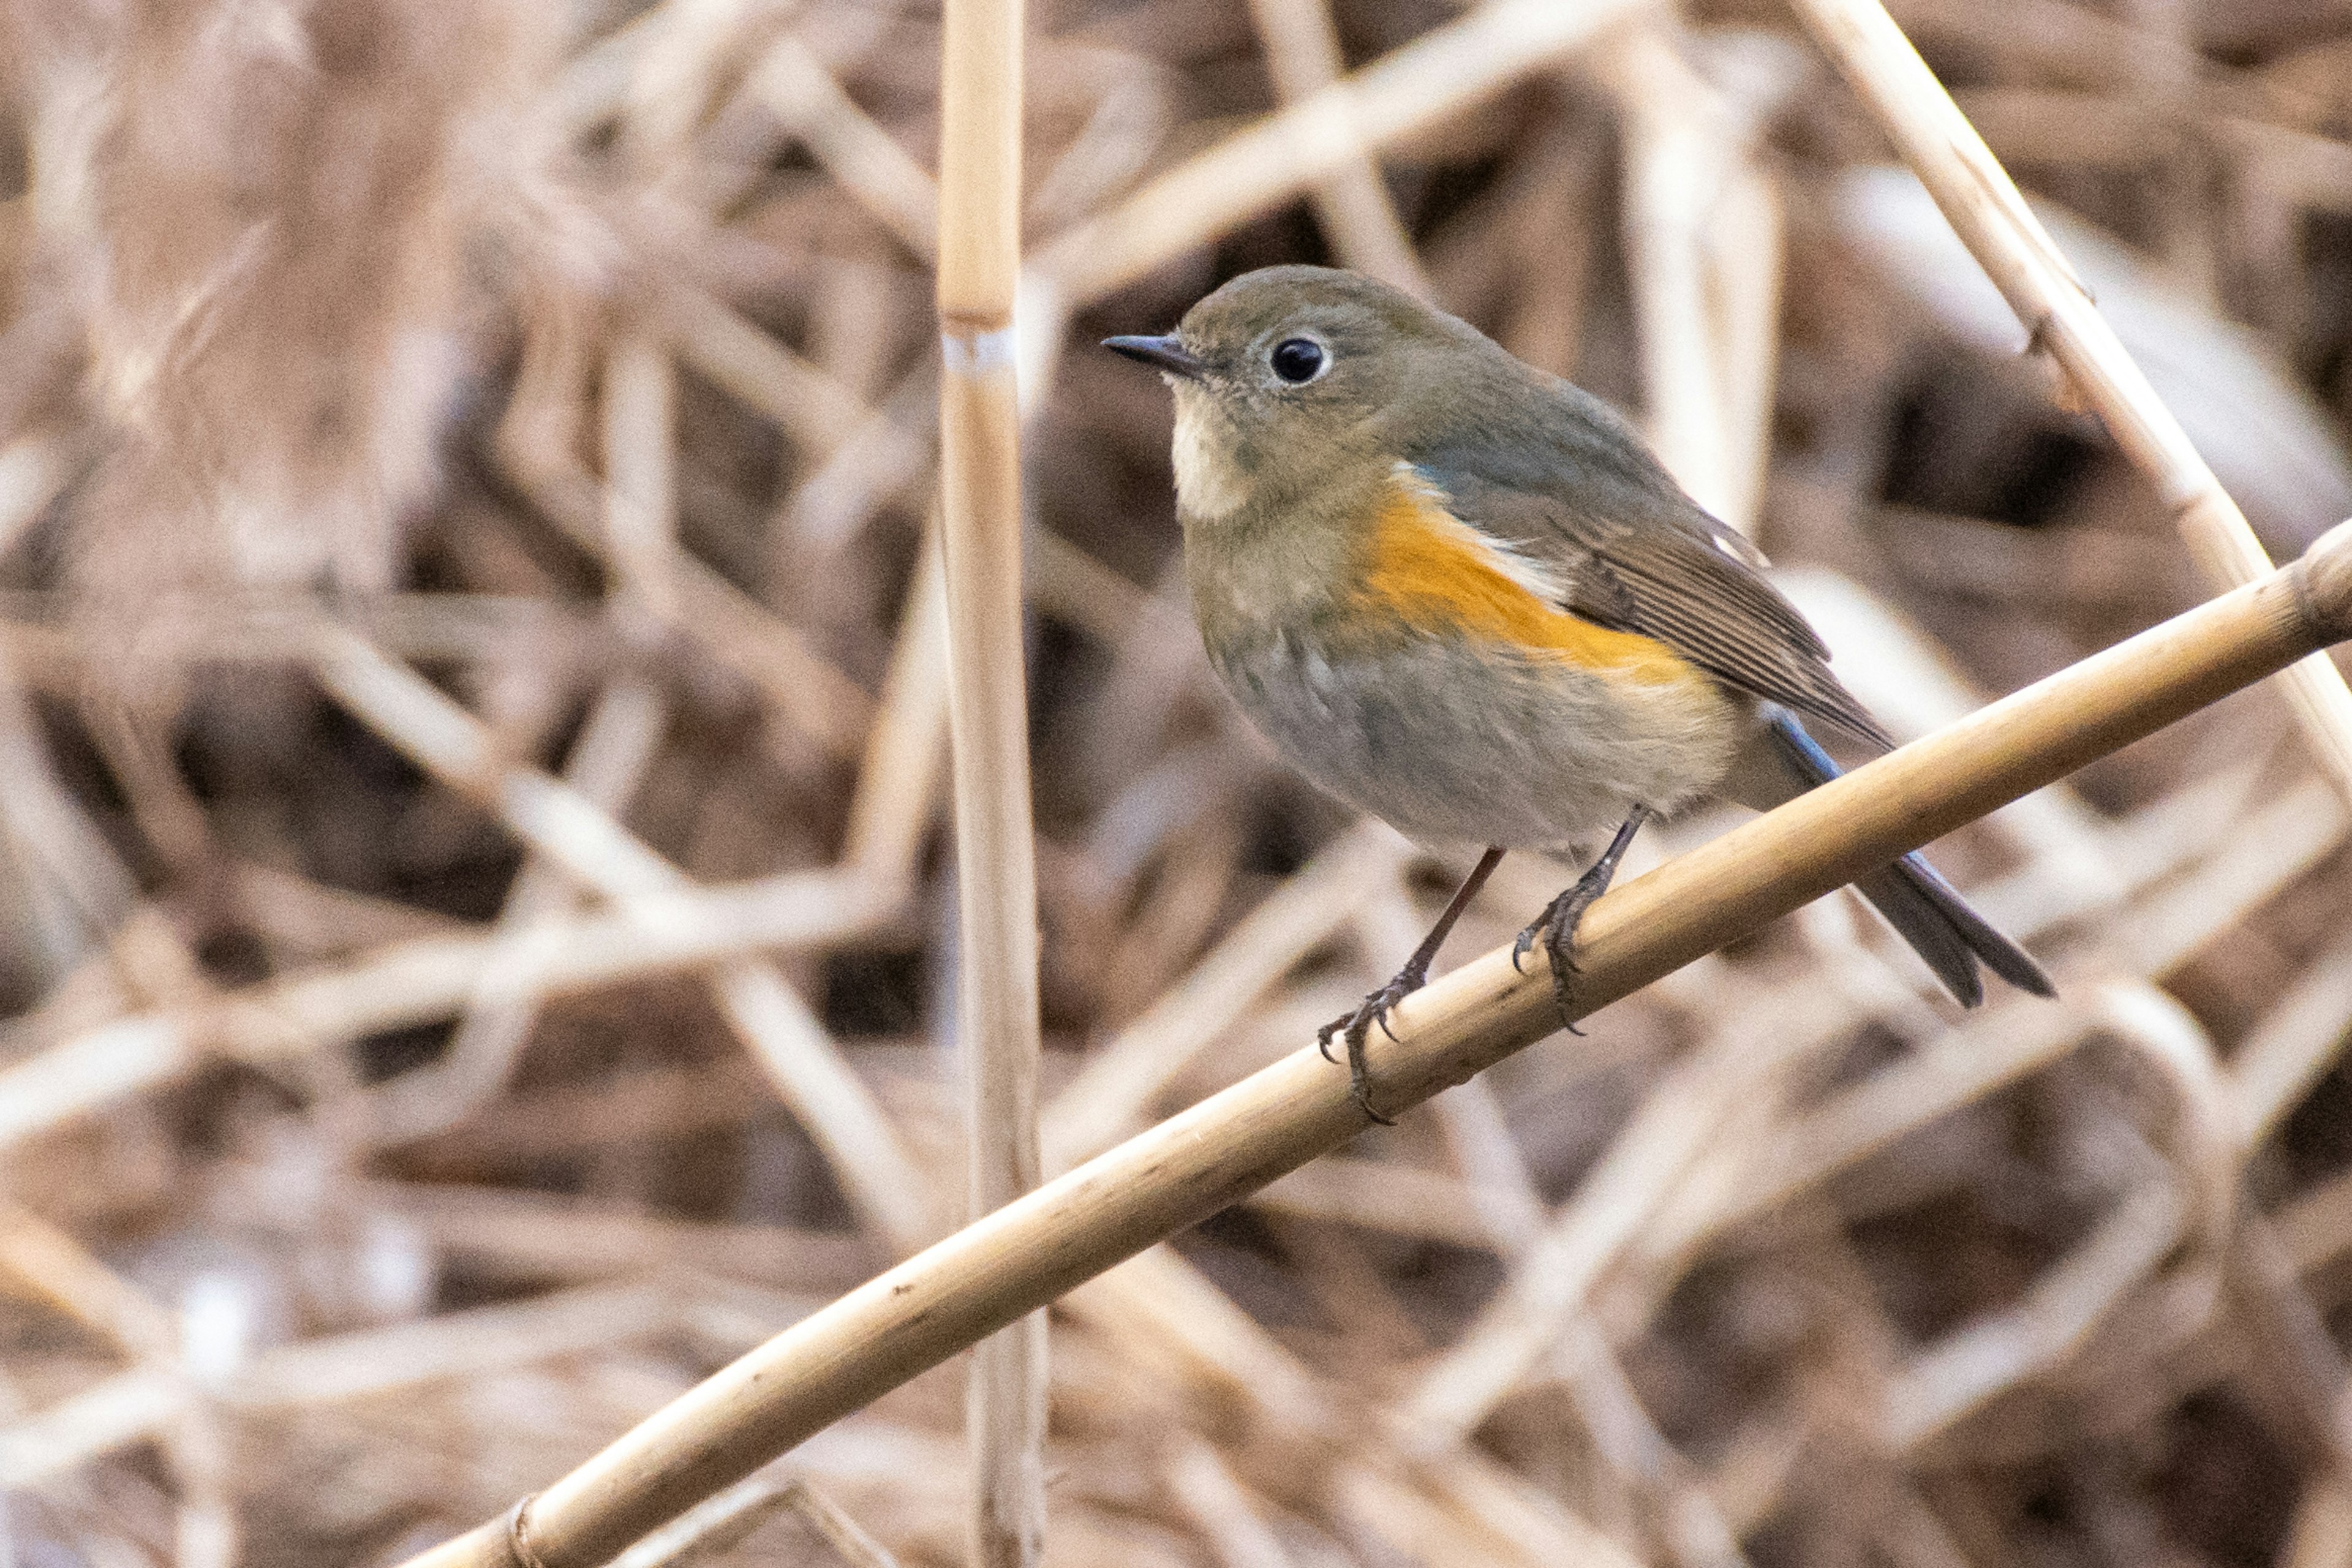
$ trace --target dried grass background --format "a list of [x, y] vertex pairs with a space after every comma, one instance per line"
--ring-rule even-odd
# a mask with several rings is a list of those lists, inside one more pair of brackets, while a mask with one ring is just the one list
[[[0, 1536], [14, 1564], [389, 1564], [541, 1486], [725, 1359], [942, 1229], [961, 1184], [931, 463], [937, 14], [877, 4], [16, 0], [0, 21]], [[2350, 809], [2315, 768], [2274, 693], [2248, 693], [1939, 847], [1941, 863], [2058, 971], [2065, 999], [1958, 1015], [1869, 918], [1833, 900], [1613, 1009], [1076, 1294], [1055, 1313], [1047, 1562], [1130, 1564], [2288, 1564], [2352, 1563]], [[1336, 258], [1396, 279], [1637, 412], [1695, 488], [1755, 532], [1889, 726], [1914, 734], [2202, 595], [2156, 497], [2068, 400], [1853, 100], [1777, 5], [1638, 10], [1590, 40], [1526, 3], [1465, 13], [1415, 0], [1069, 0], [1032, 11], [1024, 359], [1049, 1166], [1064, 1164], [1303, 1041], [1396, 964], [1456, 874], [1320, 799], [1271, 760], [1210, 684], [1176, 580], [1165, 393], [1093, 339], [1165, 327], [1202, 291], [1250, 265]], [[2352, 17], [2320, 0], [1906, 1], [1896, 8], [2276, 556], [2352, 511]], [[950, 1367], [809, 1443], [645, 1563], [956, 1561], [969, 1478]], [[1247, 128], [1340, 70], [1376, 67], [1391, 139], [1305, 182]], [[1564, 875], [1514, 859], [1466, 919], [1456, 958], [1506, 939]]]

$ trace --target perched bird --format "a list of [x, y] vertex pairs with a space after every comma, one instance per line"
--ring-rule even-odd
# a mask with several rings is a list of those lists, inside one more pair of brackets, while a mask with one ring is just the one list
[[[1765, 810], [1836, 776], [1837, 768], [1803, 726], [1815, 721], [1876, 752], [1892, 742], [1832, 672], [1822, 639], [1765, 577], [1755, 548], [1690, 500], [1619, 416], [1580, 388], [1522, 363], [1467, 324], [1375, 280], [1346, 271], [1287, 265], [1242, 275], [1193, 306], [1170, 335], [1110, 337], [1104, 346], [1159, 368], [1175, 394], [1173, 465], [1189, 591], [1211, 663], [1240, 705], [1293, 763], [1323, 788], [1428, 847], [1486, 846], [1484, 856], [1399, 974], [1318, 1037], [1345, 1038], [1354, 1098], [1377, 1121], [1363, 1049], [1370, 1028], [1418, 986], [1453, 923], [1508, 848], [1576, 851], [1614, 828], [1608, 848], [1520, 934], [1514, 959], [1543, 943], [1564, 1017], [1573, 1003], [1573, 932], [1644, 819], [1713, 796]], [[1855, 884], [1964, 1005], [1981, 1000], [1979, 959], [2017, 987], [2052, 995], [2044, 972], [1914, 854]]]

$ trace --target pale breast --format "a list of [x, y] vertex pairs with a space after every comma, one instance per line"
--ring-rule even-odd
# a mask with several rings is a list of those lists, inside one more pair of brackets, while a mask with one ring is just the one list
[[1454, 638], [1428, 638], [1335, 658], [1285, 636], [1218, 662], [1220, 673], [1245, 711], [1292, 763], [1322, 788], [1427, 845], [1556, 848], [1585, 846], [1617, 825], [1636, 802], [1665, 814], [1714, 788], [1727, 767], [1739, 723], [1735, 700], [1712, 687], [1703, 693], [1642, 683], [1552, 660], [1502, 654]]

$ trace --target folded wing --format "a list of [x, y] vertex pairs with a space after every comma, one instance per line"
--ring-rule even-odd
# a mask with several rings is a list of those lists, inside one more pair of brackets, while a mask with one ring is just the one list
[[1734, 688], [1815, 718], [1876, 749], [1892, 746], [1886, 732], [1832, 673], [1821, 638], [1762, 574], [1763, 561], [1753, 547], [1692, 501], [1598, 401], [1561, 382], [1558, 420], [1520, 443], [1483, 441], [1423, 454], [1415, 466], [1455, 516], [1538, 564], [1558, 584], [1560, 606], [1604, 626], [1654, 637]]

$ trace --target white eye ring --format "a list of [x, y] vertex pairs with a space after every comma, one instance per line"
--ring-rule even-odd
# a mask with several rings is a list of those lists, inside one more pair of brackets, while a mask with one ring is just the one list
[[1313, 381], [1328, 368], [1330, 357], [1324, 346], [1311, 338], [1295, 336], [1281, 341], [1269, 353], [1268, 363], [1276, 376], [1288, 384], [1300, 385]]

